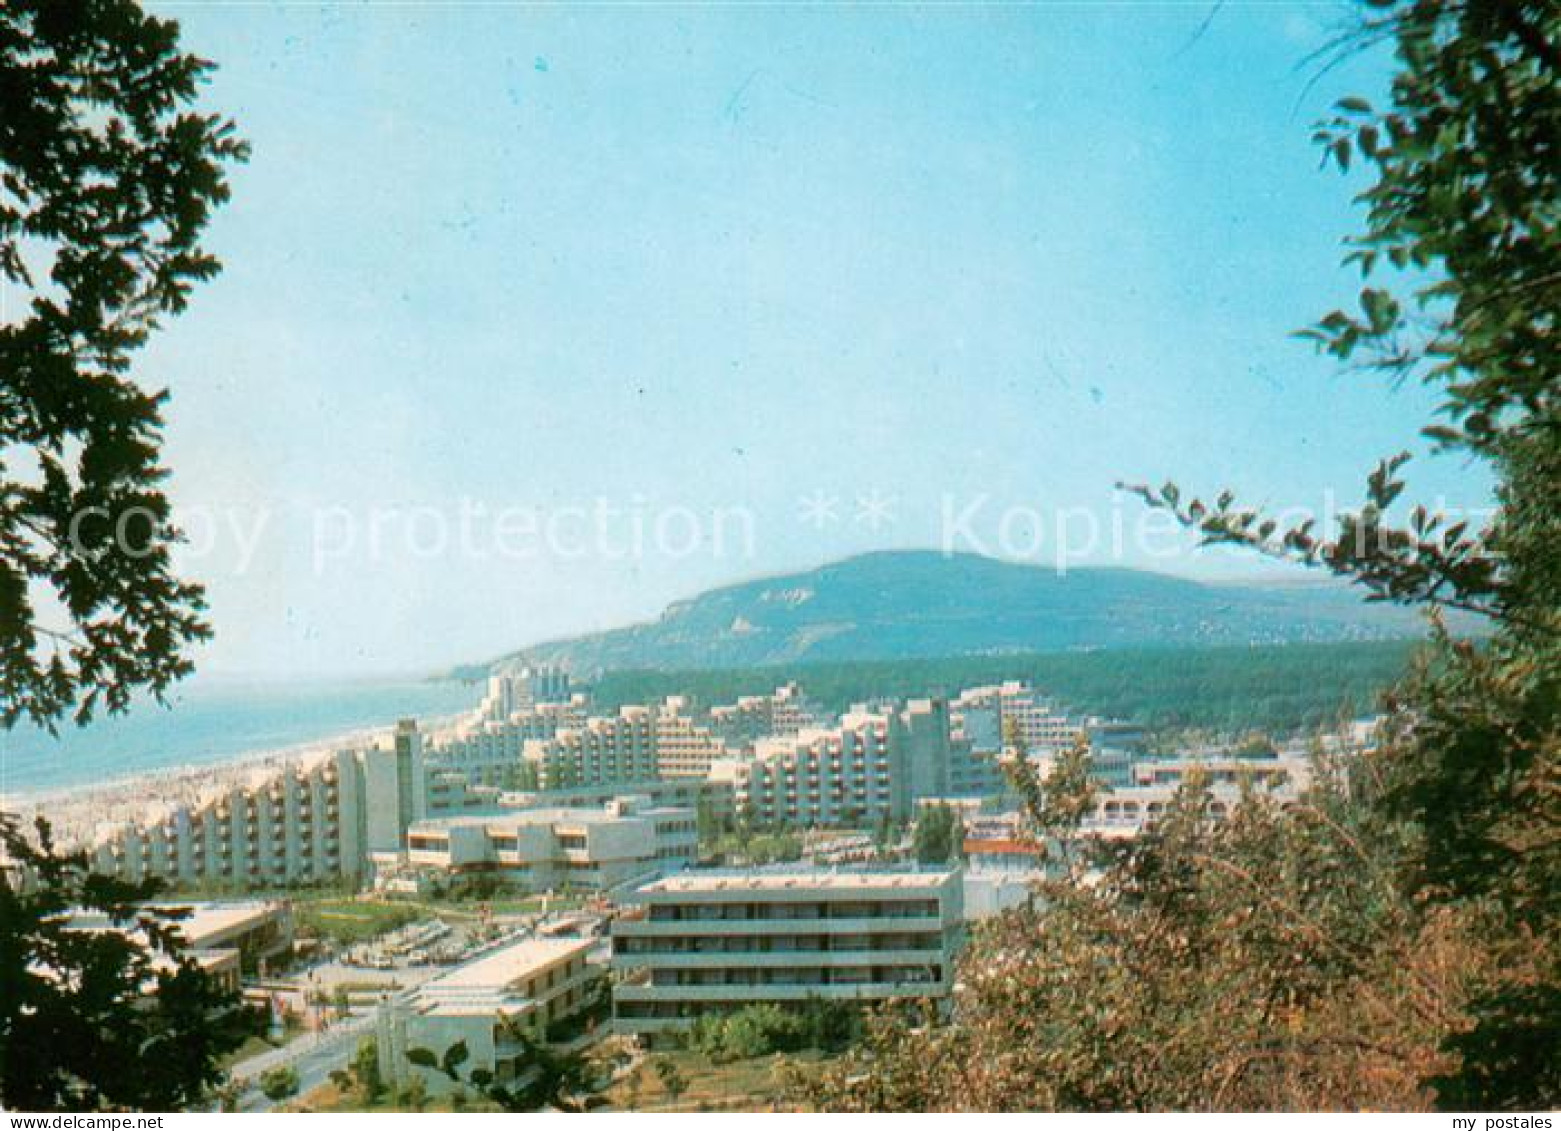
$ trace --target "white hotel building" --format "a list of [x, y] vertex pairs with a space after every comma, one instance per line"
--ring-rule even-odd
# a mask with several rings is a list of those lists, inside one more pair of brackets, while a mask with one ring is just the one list
[[792, 870], [747, 873], [689, 872], [652, 882], [627, 898], [641, 909], [613, 921], [613, 965], [621, 976], [614, 990], [614, 1029], [639, 1037], [686, 1028], [702, 1014], [728, 1012], [759, 1002], [797, 1005], [812, 999], [840, 1002], [868, 1002], [896, 998], [948, 998], [954, 980], [954, 959], [961, 937], [962, 887], [958, 870], [853, 872]]
[[426, 815], [428, 792], [421, 737], [414, 721], [400, 722], [387, 745], [361, 751], [339, 751], [310, 764], [286, 767], [253, 784], [236, 787], [197, 806], [181, 806], [154, 820], [119, 828], [91, 849], [97, 871], [131, 880], [157, 876], [179, 887], [238, 891], [364, 879], [372, 853], [396, 853], [410, 824]]
[[456, 1043], [464, 1043], [469, 1056], [459, 1069], [464, 1080], [477, 1068], [488, 1072], [496, 1084], [507, 1085], [523, 1079], [527, 1070], [526, 1047], [516, 1038], [517, 1032], [534, 1041], [545, 1041], [549, 1025], [571, 1018], [589, 1006], [604, 969], [586, 960], [597, 940], [528, 938], [505, 946], [426, 983], [379, 1012], [375, 1028], [380, 1074], [394, 1087], [420, 1076], [431, 1095], [450, 1093], [456, 1085], [445, 1073], [414, 1065], [406, 1055], [413, 1049], [426, 1049], [439, 1059]]
[[693, 809], [654, 805], [645, 797], [623, 797], [598, 808], [540, 808], [495, 814], [429, 819], [416, 822], [408, 829], [406, 863], [411, 870], [447, 877], [488, 875], [528, 891], [571, 889], [607, 890], [632, 881], [688, 867], [697, 859], [696, 815]]
[[362, 782], [358, 756], [345, 750], [311, 766], [290, 768], [255, 786], [236, 788], [200, 806], [179, 807], [156, 821], [122, 827], [91, 849], [95, 870], [135, 881], [154, 875], [184, 886], [240, 890], [356, 878], [362, 874], [365, 860]]
[[887, 819], [904, 821], [913, 814], [918, 797], [987, 796], [1002, 789], [1002, 773], [994, 755], [977, 750], [961, 730], [953, 729], [947, 704], [941, 699], [912, 699], [899, 709], [854, 708], [833, 727], [808, 727], [791, 734], [759, 739], [746, 756], [714, 760], [709, 779], [730, 785], [738, 813], [747, 812], [759, 823], [801, 826], [866, 827]]

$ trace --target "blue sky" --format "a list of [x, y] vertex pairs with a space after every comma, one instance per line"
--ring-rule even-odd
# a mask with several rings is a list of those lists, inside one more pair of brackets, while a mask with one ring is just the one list
[[[209, 238], [227, 269], [146, 352], [141, 373], [172, 388], [168, 452], [176, 500], [210, 536], [188, 565], [209, 585], [218, 637], [204, 658], [209, 671], [278, 674], [419, 671], [545, 638], [651, 617], [668, 601], [723, 582], [889, 546], [937, 546], [962, 507], [983, 549], [1052, 564], [1055, 541], [1032, 543], [1015, 531], [1062, 508], [1135, 517], [1112, 484], [1142, 478], [1317, 508], [1329, 489], [1348, 501], [1378, 455], [1416, 444], [1432, 398], [1338, 369], [1286, 335], [1359, 287], [1337, 263], [1340, 237], [1357, 226], [1350, 182], [1319, 169], [1308, 126], [1341, 93], [1380, 91], [1386, 60], [1359, 58], [1318, 80], [1304, 60], [1351, 16], [1348, 4], [1225, 4], [1200, 36], [1210, 4], [809, 7], [167, 4], [194, 50], [220, 63], [208, 101], [234, 117], [255, 148]], [[742, 544], [625, 552], [428, 552], [417, 536], [464, 507], [553, 513], [600, 504], [653, 524], [669, 510], [751, 515]], [[1254, 567], [1223, 555], [1154, 556], [1100, 545], [1070, 563], [1119, 561], [1203, 577], [1244, 576]], [[1487, 486], [1446, 459], [1416, 467], [1418, 495], [1478, 505]], [[834, 499], [833, 518], [803, 504]]]

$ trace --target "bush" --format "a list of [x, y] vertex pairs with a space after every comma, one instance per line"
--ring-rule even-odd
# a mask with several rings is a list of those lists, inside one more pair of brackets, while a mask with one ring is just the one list
[[716, 1064], [808, 1049], [835, 1050], [848, 1043], [856, 1030], [856, 1010], [849, 1005], [811, 999], [798, 1008], [787, 1008], [769, 1003], [751, 1005], [725, 1016], [706, 1015], [697, 1020], [689, 1036], [689, 1046]]
[[282, 1066], [267, 1071], [260, 1076], [259, 1083], [262, 1092], [272, 1103], [280, 1103], [297, 1094], [299, 1087], [299, 1079], [295, 1069], [289, 1066]]

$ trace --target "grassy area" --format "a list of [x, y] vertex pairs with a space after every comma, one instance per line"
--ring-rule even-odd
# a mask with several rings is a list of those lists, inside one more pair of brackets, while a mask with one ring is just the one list
[[220, 1066], [225, 1069], [249, 1059], [274, 1050], [280, 1046], [265, 1037], [258, 1035], [250, 1035], [239, 1048], [221, 1059]]
[[407, 1112], [415, 1110], [429, 1112], [493, 1112], [499, 1110], [484, 1099], [469, 1096], [465, 1105], [457, 1105], [450, 1096], [428, 1098], [416, 1109], [402, 1105], [394, 1095], [387, 1092], [370, 1104], [364, 1106], [355, 1090], [342, 1091], [334, 1083], [328, 1082], [288, 1104], [286, 1110], [319, 1113], [386, 1113]]
[[544, 912], [575, 910], [583, 906], [585, 900], [581, 897], [569, 895], [550, 896], [498, 896], [490, 898], [470, 897], [424, 901], [413, 904], [433, 914], [476, 915], [480, 907], [485, 904], [494, 915], [532, 914]]
[[484, 905], [494, 915], [532, 914], [541, 912], [579, 909], [585, 901], [580, 896], [500, 896], [489, 898], [468, 897], [437, 899], [391, 899], [330, 893], [293, 897], [292, 904], [295, 923], [301, 933], [316, 935], [342, 945], [351, 945], [371, 940], [410, 923], [436, 917], [452, 920], [475, 920]]
[[[603, 1093], [611, 1109], [627, 1111], [757, 1112], [789, 1109], [783, 1081], [784, 1066], [801, 1062], [817, 1063], [823, 1056], [817, 1053], [779, 1054], [716, 1065], [698, 1053], [680, 1050], [650, 1054]], [[671, 1062], [688, 1086], [675, 1100], [667, 1091], [653, 1065], [658, 1058]]]
[[404, 904], [356, 899], [335, 898], [294, 904], [294, 917], [297, 928], [344, 945], [349, 945], [370, 940], [422, 917], [417, 907]]

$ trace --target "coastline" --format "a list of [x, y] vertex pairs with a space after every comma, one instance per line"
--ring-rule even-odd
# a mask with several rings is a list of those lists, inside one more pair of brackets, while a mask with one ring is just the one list
[[[152, 821], [181, 806], [195, 807], [236, 787], [253, 787], [284, 770], [311, 765], [341, 750], [359, 750], [377, 747], [394, 733], [394, 723], [354, 729], [284, 746], [249, 750], [215, 763], [177, 765], [130, 773], [115, 778], [33, 791], [0, 792], [0, 811], [17, 815], [29, 828], [39, 815], [46, 819], [57, 842], [63, 846], [88, 847], [111, 828]], [[442, 741], [452, 734], [472, 715], [469, 710], [417, 721], [426, 742]]]

